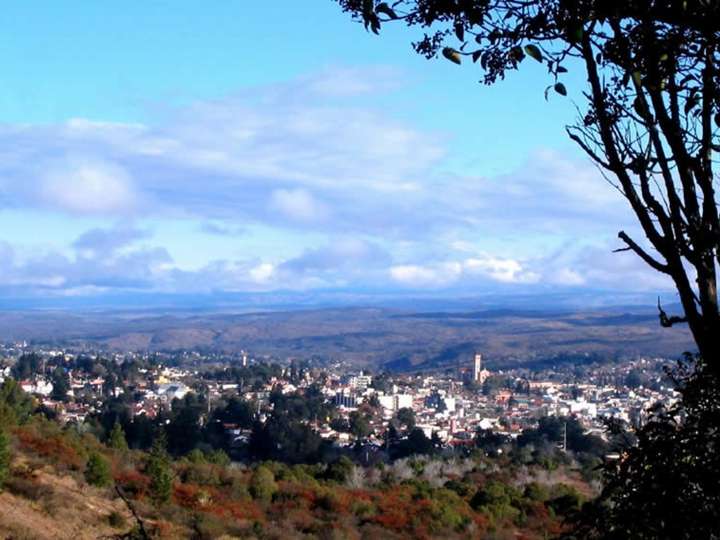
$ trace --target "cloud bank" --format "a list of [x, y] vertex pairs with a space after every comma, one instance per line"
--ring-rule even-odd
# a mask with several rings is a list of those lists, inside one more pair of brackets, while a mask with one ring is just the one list
[[[483, 176], [481, 171], [449, 171], [445, 159], [452, 154], [452, 138], [412, 126], [365, 102], [368, 95], [388, 92], [400, 86], [399, 77], [388, 68], [331, 70], [289, 82], [160, 112], [148, 124], [124, 124], [73, 118], [60, 125], [2, 125], [0, 134], [0, 212], [30, 210], [56, 214], [69, 222], [91, 218], [102, 224], [78, 236], [67, 235], [65, 244], [30, 252], [7, 231], [0, 247], [0, 286], [3, 290], [42, 294], [79, 294], [113, 290], [202, 291], [374, 287], [469, 290], [497, 287], [602, 287], [644, 290], [669, 287], [629, 254], [610, 255], [616, 229], [633, 229], [633, 220], [621, 197], [584, 160], [541, 147], [498, 176]], [[263, 251], [197, 261], [192, 270], [176, 262], [174, 244], [225, 239], [229, 251], [259, 227], [289, 236], [283, 255]], [[161, 245], [152, 229], [177, 220], [192, 223], [197, 234]], [[298, 236], [307, 235], [308, 241], [296, 243]]]

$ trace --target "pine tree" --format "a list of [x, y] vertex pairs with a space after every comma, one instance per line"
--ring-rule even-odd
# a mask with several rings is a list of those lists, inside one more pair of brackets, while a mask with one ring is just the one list
[[110, 433], [108, 440], [108, 445], [109, 447], [119, 451], [128, 451], [128, 445], [123, 428], [122, 427], [119, 422], [116, 421]]
[[70, 388], [70, 383], [68, 375], [62, 367], [58, 366], [53, 372], [51, 377], [53, 388], [51, 395], [52, 398], [59, 401], [67, 401], [67, 395]]
[[89, 457], [86, 465], [85, 476], [86, 481], [90, 484], [97, 487], [105, 487], [111, 484], [112, 478], [109, 463], [103, 456], [96, 452], [94, 452]]
[[172, 492], [173, 477], [170, 459], [166, 449], [166, 439], [163, 431], [155, 438], [149, 457], [146, 471], [150, 478], [150, 494], [151, 498], [155, 504], [162, 504], [167, 503], [170, 499]]

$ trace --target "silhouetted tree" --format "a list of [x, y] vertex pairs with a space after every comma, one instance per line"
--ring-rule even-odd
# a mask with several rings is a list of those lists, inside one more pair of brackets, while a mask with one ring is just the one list
[[518, 69], [527, 58], [547, 66], [550, 82], [546, 90], [565, 96], [564, 74], [570, 69], [582, 69], [588, 84], [574, 95], [585, 103], [577, 122], [566, 131], [626, 199], [636, 216], [648, 243], [635, 240], [623, 230], [618, 235], [626, 250], [636, 253], [647, 265], [674, 280], [684, 312], [683, 316], [669, 316], [658, 306], [663, 327], [687, 321], [702, 356], [720, 372], [720, 315], [718, 311], [717, 266], [720, 261], [720, 226], [715, 189], [714, 153], [720, 149], [717, 128], [720, 124], [720, 71], [718, 67], [720, 32], [720, 2], [687, 0], [609, 2], [604, 0], [401, 0], [391, 3], [374, 0], [335, 0], [376, 34], [386, 22], [398, 21], [421, 30], [425, 36], [413, 44], [416, 51], [430, 59], [439, 55], [459, 65], [466, 59], [480, 65], [487, 85], [504, 78], [508, 71]]
[[[621, 539], [630, 538], [671, 538], [675, 539], [720, 538], [720, 522], [717, 511], [720, 506], [720, 385], [718, 377], [699, 360], [695, 370], [695, 363], [688, 358], [671, 373], [683, 398], [670, 407], [657, 406], [645, 426], [636, 432], [638, 439], [637, 445], [627, 445], [620, 455], [620, 459], [608, 462], [604, 469], [604, 489], [598, 501], [586, 506], [573, 538]], [[623, 427], [617, 426], [613, 431], [621, 431]]]

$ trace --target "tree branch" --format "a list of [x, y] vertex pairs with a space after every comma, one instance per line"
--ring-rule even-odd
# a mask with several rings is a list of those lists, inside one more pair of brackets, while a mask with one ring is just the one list
[[619, 231], [618, 236], [622, 241], [626, 243], [627, 247], [615, 251], [626, 251], [630, 250], [634, 252], [650, 266], [657, 271], [666, 274], [671, 274], [668, 265], [661, 263], [655, 259], [644, 250], [623, 231]]
[[687, 317], [674, 316], [668, 316], [666, 312], [662, 309], [659, 296], [657, 307], [658, 305], [660, 323], [662, 327], [669, 328], [676, 324], [683, 323], [687, 323], [688, 321]]

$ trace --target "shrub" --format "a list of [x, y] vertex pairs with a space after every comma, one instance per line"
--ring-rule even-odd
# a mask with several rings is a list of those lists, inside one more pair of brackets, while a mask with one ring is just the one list
[[117, 473], [114, 478], [116, 484], [121, 487], [124, 492], [129, 496], [138, 499], [143, 498], [150, 488], [150, 479], [136, 470], [132, 469]]
[[42, 497], [46, 490], [32, 475], [13, 475], [6, 479], [5, 486], [8, 491], [14, 495], [24, 498], [31, 501], [37, 501]]
[[121, 529], [126, 527], [126, 520], [124, 516], [120, 512], [116, 511], [112, 511], [107, 517], [108, 524], [112, 527], [117, 529]]

